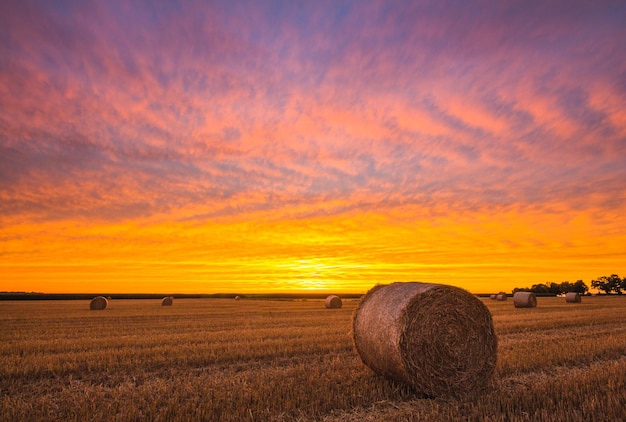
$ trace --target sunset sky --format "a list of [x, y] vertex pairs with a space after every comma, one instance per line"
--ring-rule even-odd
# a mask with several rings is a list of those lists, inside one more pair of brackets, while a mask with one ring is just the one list
[[9, 1], [0, 3], [0, 291], [79, 292], [363, 292], [379, 282], [420, 281], [453, 284], [477, 293], [505, 291], [538, 283], [585, 280], [615, 273], [626, 277], [626, 4], [622, 1], [231, 1]]

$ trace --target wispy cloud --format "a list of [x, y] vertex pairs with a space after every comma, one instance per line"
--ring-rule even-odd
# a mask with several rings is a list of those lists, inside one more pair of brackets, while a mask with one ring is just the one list
[[[21, 225], [75, 222], [100, 225], [133, 224], [210, 224], [216, 221], [244, 222], [260, 218], [275, 221], [357, 218], [360, 213], [384, 216], [377, 224], [394, 230], [407, 219], [425, 219], [434, 227], [441, 216], [478, 221], [485, 214], [496, 220], [512, 212], [528, 222], [536, 215], [562, 215], [567, 220], [585, 217], [590, 224], [622, 240], [626, 233], [609, 220], [626, 209], [626, 45], [626, 7], [619, 2], [402, 2], [175, 2], [150, 4], [89, 1], [79, 2], [3, 2], [0, 13], [0, 213], [4, 231]], [[378, 249], [378, 260], [390, 259], [391, 244]], [[466, 242], [443, 254], [457, 257]]]

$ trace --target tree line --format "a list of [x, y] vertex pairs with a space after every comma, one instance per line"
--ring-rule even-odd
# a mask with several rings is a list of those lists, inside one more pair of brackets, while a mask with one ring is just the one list
[[[589, 293], [589, 288], [583, 280], [578, 280], [573, 283], [566, 281], [559, 283], [551, 282], [546, 284], [542, 283], [532, 285], [530, 288], [526, 287], [522, 288], [517, 287], [513, 289], [513, 293], [520, 291], [526, 291], [538, 294], [550, 294], [557, 295], [572, 292], [583, 294]], [[611, 294], [615, 293], [621, 295], [626, 289], [626, 277], [621, 278], [615, 273], [610, 276], [602, 276], [591, 281], [591, 287], [596, 289], [606, 294]]]
[[596, 279], [591, 282], [591, 286], [607, 294], [614, 292], [619, 295], [623, 294], [623, 291], [626, 291], [626, 277], [620, 279], [620, 278], [617, 274], [613, 274], [610, 276], [603, 276]]

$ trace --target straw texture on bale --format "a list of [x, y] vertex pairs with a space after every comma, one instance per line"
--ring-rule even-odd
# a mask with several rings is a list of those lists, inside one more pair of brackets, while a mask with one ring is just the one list
[[534, 308], [537, 306], [537, 302], [536, 295], [532, 292], [516, 292], [513, 297], [514, 303], [515, 308]]
[[500, 293], [496, 295], [496, 300], [499, 301], [506, 301], [507, 299], [507, 295], [504, 293]]
[[342, 301], [340, 297], [336, 295], [330, 295], [326, 298], [325, 303], [325, 307], [329, 309], [338, 309], [342, 307]]
[[173, 299], [175, 299], [171, 296], [167, 296], [162, 299], [161, 304], [163, 306], [172, 306], [173, 304]]
[[445, 285], [412, 282], [375, 286], [361, 300], [353, 315], [353, 335], [355, 347], [363, 362], [377, 374], [409, 384], [418, 392], [432, 397], [443, 396], [460, 397], [484, 388], [493, 373], [497, 356], [497, 341], [490, 312], [480, 300], [470, 293], [460, 288]]
[[90, 309], [93, 310], [103, 310], [107, 308], [108, 302], [107, 298], [106, 298], [102, 296], [98, 296], [93, 298], [90, 302]]
[[581, 297], [579, 293], [575, 292], [568, 292], [565, 297], [567, 303], [581, 303]]

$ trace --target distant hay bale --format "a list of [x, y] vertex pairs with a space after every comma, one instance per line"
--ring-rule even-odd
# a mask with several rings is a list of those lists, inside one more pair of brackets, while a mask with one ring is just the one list
[[363, 296], [353, 315], [353, 332], [354, 344], [363, 362], [376, 373], [412, 386], [416, 391], [432, 397], [441, 396], [459, 397], [484, 388], [493, 373], [497, 355], [497, 340], [490, 312], [481, 300], [463, 289], [445, 285], [410, 282], [376, 286]]
[[496, 295], [496, 300], [499, 301], [505, 301], [507, 300], [507, 296], [506, 293], [501, 292]]
[[236, 296], [235, 295], [234, 300], [240, 300], [240, 296]]
[[579, 293], [575, 292], [570, 292], [566, 294], [565, 298], [567, 303], [581, 303], [581, 296]]
[[171, 296], [167, 296], [162, 299], [161, 304], [163, 306], [172, 306], [173, 304], [173, 299], [175, 299]]
[[93, 298], [90, 302], [90, 309], [93, 310], [103, 310], [107, 308], [108, 302], [107, 298], [106, 298], [102, 296], [98, 296]]
[[495, 300], [497, 299], [497, 295], [496, 294], [492, 294], [491, 296], [490, 294], [490, 298], [491, 300]]
[[536, 295], [532, 292], [524, 292], [518, 291], [513, 295], [514, 304], [515, 308], [534, 308], [537, 306], [537, 302]]
[[342, 306], [342, 300], [339, 296], [335, 295], [330, 295], [326, 298], [325, 303], [325, 307], [329, 309], [340, 309]]

